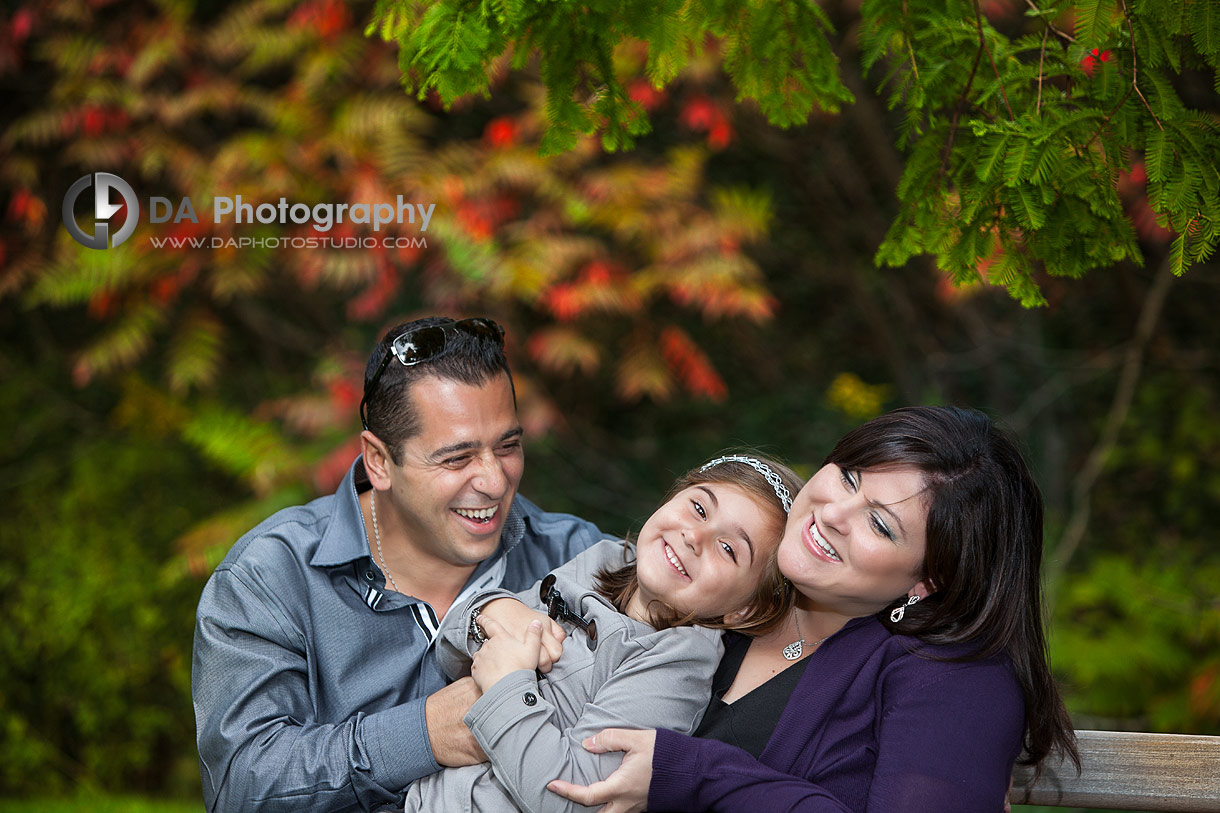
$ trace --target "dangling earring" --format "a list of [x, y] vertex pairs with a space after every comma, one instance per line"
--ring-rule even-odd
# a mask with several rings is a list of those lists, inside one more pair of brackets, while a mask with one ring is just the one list
[[905, 604], [898, 607], [893, 610], [890, 615], [890, 620], [895, 623], [900, 622], [904, 617], [906, 608], [913, 605], [919, 601], [920, 597], [917, 595], [911, 595]]

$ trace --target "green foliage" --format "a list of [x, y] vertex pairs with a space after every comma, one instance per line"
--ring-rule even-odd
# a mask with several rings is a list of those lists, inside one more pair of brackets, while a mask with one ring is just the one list
[[200, 813], [204, 809], [201, 802], [192, 803], [127, 796], [109, 796], [93, 794], [85, 797], [48, 798], [40, 797], [18, 800], [0, 799], [0, 813], [77, 813], [82, 810], [87, 810], [91, 813]]
[[1220, 727], [1220, 659], [1216, 645], [1220, 638], [1220, 607], [1216, 605], [1214, 585], [1220, 577], [1220, 562], [1172, 554], [1161, 541], [1150, 540], [1155, 556], [1105, 556], [1097, 558], [1065, 588], [1056, 608], [1056, 620], [1051, 650], [1052, 661], [1060, 666], [1073, 700], [1072, 711], [1078, 719], [1127, 720], [1146, 730], [1210, 734]]
[[[904, 209], [878, 253], [878, 260], [895, 265], [920, 252], [932, 253], [959, 283], [974, 279], [1000, 255], [1012, 260], [999, 282], [1026, 305], [1046, 302], [1031, 279], [1040, 268], [1053, 275], [1079, 277], [1087, 271], [1142, 256], [1117, 195], [1114, 181], [1145, 153], [1153, 208], [1180, 233], [1190, 232], [1174, 270], [1178, 275], [1207, 256], [1217, 243], [1214, 225], [1220, 217], [1220, 179], [1216, 167], [1220, 146], [1214, 127], [1200, 127], [1173, 90], [1166, 73], [1138, 59], [1151, 42], [1179, 54], [1186, 46], [1161, 18], [1175, 3], [1132, 3], [1129, 17], [1142, 20], [1143, 37], [1131, 37], [1127, 15], [1108, 0], [1047, 4], [1040, 13], [1041, 37], [1011, 39], [1000, 34], [966, 2], [951, 3], [945, 11], [925, 12], [907, 27], [905, 3], [870, 0], [862, 12], [870, 23], [868, 53], [896, 64], [888, 82], [904, 90], [918, 83], [919, 94], [894, 92], [889, 103], [905, 109], [915, 145], [898, 192]], [[1053, 24], [1071, 8], [1075, 13], [1075, 40]], [[973, 44], [952, 33], [954, 20], [977, 30]], [[1204, 61], [1214, 70], [1220, 62], [1202, 48], [1191, 58]], [[949, 69], [921, 73], [910, 58]], [[992, 246], [978, 239], [980, 232], [996, 235]]]
[[[904, 113], [898, 141], [911, 149], [898, 191], [901, 208], [875, 258], [879, 264], [903, 265], [917, 255], [930, 254], [958, 285], [986, 278], [1027, 306], [1047, 304], [1035, 275], [1075, 277], [1142, 255], [1131, 223], [1116, 195], [1116, 180], [1147, 155], [1150, 199], [1160, 222], [1177, 233], [1171, 268], [1179, 276], [1211, 255], [1220, 239], [1220, 132], [1213, 117], [1196, 114], [1179, 98], [1172, 79], [1185, 68], [1214, 72], [1220, 88], [1220, 11], [1209, 0], [1079, 0], [1053, 0], [1031, 7], [1017, 32], [1001, 34], [973, 0], [928, 5], [896, 0], [865, 0], [860, 35], [864, 67], [884, 66], [889, 105]], [[511, 52], [517, 65], [536, 54], [548, 98], [543, 154], [574, 148], [579, 136], [600, 131], [607, 149], [629, 148], [648, 126], [645, 113], [625, 96], [623, 71], [613, 56], [642, 41], [649, 51], [643, 73], [656, 88], [665, 86], [710, 37], [721, 41], [720, 63], [743, 99], [755, 100], [770, 123], [785, 127], [803, 123], [815, 108], [833, 112], [850, 100], [828, 39], [830, 22], [817, 3], [532, 3], [513, 4], [379, 0], [369, 32], [398, 43], [404, 80], [422, 96], [435, 89], [447, 105], [466, 94], [489, 94], [499, 59]], [[1062, 18], [1075, 19], [1074, 37], [1055, 24]]]
[[1125, 727], [1171, 732], [1215, 733], [1220, 727], [1220, 614], [1215, 588], [1220, 566], [1212, 545], [1212, 519], [1220, 492], [1220, 473], [1209, 462], [1220, 457], [1220, 424], [1213, 386], [1194, 376], [1188, 388], [1164, 370], [1148, 376], [1133, 406], [1122, 438], [1107, 462], [1110, 484], [1096, 496], [1095, 513], [1116, 520], [1106, 535], [1103, 551], [1066, 578], [1055, 605], [1052, 655], [1067, 682], [1075, 715], [1102, 728], [1120, 719]]
[[0, 411], [9, 426], [21, 425], [20, 443], [39, 452], [20, 461], [5, 459], [2, 497], [6, 520], [0, 528], [0, 612], [6, 621], [0, 631], [0, 704], [5, 708], [0, 733], [0, 783], [7, 793], [55, 793], [95, 787], [149, 787], [181, 793], [197, 786], [196, 764], [182, 744], [193, 741], [193, 721], [189, 700], [191, 624], [199, 582], [178, 565], [174, 539], [216, 504], [208, 502], [226, 491], [219, 481], [203, 472], [187, 448], [150, 433], [104, 433], [69, 404], [45, 399], [49, 371], [10, 367]]
[[755, 100], [771, 121], [783, 127], [803, 123], [815, 107], [832, 111], [853, 99], [838, 77], [836, 59], [825, 36], [831, 27], [824, 12], [813, 2], [763, 3], [729, 0], [707, 3], [672, 0], [601, 0], [577, 4], [536, 0], [467, 2], [463, 1], [379, 0], [366, 32], [398, 44], [404, 76], [421, 99], [434, 90], [447, 105], [468, 94], [488, 94], [499, 62], [510, 52], [516, 66], [536, 55], [546, 92], [547, 129], [540, 143], [543, 155], [573, 149], [579, 137], [600, 131], [606, 150], [628, 148], [651, 127], [644, 109], [630, 99], [618, 67], [623, 43], [645, 43], [649, 47], [643, 73], [657, 89], [671, 82], [712, 37], [723, 41], [723, 64], [741, 99]]

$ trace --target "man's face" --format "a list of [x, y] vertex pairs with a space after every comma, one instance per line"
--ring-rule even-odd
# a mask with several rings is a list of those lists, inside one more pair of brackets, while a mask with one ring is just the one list
[[416, 557], [422, 557], [421, 565], [443, 563], [455, 566], [472, 566], [494, 554], [523, 472], [522, 430], [516, 416], [509, 376], [499, 375], [480, 387], [430, 376], [415, 382], [408, 391], [419, 418], [420, 431], [404, 443], [401, 466], [386, 460], [391, 483], [390, 498], [409, 548]]

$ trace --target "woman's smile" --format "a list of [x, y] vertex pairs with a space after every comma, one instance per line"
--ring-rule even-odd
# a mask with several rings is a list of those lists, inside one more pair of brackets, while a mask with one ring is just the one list
[[913, 589], [926, 595], [925, 587], [919, 586], [925, 547], [927, 508], [921, 496], [924, 490], [924, 477], [917, 469], [896, 467], [883, 470], [851, 471], [830, 463], [819, 470], [796, 496], [779, 557], [780, 569], [806, 597], [826, 610], [847, 618], [875, 613]]
[[807, 546], [815, 556], [833, 563], [841, 563], [842, 560], [835, 548], [825, 539], [818, 527], [816, 518], [806, 527], [805, 541]]

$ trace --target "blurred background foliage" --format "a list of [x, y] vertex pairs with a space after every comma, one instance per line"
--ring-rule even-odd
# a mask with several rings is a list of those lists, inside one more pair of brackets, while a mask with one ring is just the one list
[[[536, 66], [500, 57], [489, 66], [489, 96], [455, 100], [404, 94], [396, 49], [364, 33], [373, 3], [332, 0], [50, 0], [10, 6], [0, 28], [0, 379], [0, 408], [8, 438], [0, 469], [0, 798], [107, 791], [198, 798], [189, 679], [193, 607], [209, 571], [240, 534], [277, 508], [331, 492], [355, 455], [361, 373], [368, 350], [388, 326], [424, 313], [488, 314], [506, 326], [529, 443], [524, 492], [548, 508], [583, 514], [617, 535], [637, 524], [675, 473], [727, 447], [747, 445], [779, 453], [810, 474], [842, 431], [888, 408], [911, 403], [961, 403], [986, 409], [1021, 437], [1047, 496], [1053, 659], [1078, 725], [1220, 734], [1220, 563], [1211, 526], [1220, 506], [1220, 278], [1212, 261], [1170, 274], [1171, 233], [1151, 213], [1138, 154], [1113, 182], [1145, 264], [1127, 261], [1077, 280], [1036, 275], [1046, 306], [1024, 310], [1000, 287], [954, 283], [929, 255], [880, 271], [872, 261], [898, 210], [901, 117], [873, 92], [884, 76], [861, 70], [858, 2], [823, 2], [842, 81], [856, 101], [785, 130], [771, 126], [756, 105], [739, 103], [710, 39], [663, 90], [642, 76], [647, 50], [630, 42], [614, 52], [626, 93], [651, 119], [631, 151], [608, 155], [596, 138], [579, 137], [568, 152], [540, 158], [547, 98]], [[422, 247], [380, 250], [155, 247], [149, 238], [303, 237], [309, 228], [208, 223], [214, 194], [257, 202], [413, 201], [437, 205]], [[192, 198], [201, 223], [147, 223], [118, 249], [90, 251], [69, 238], [58, 215], [65, 190], [82, 174], [113, 171], [147, 197]], [[1196, 70], [1179, 76], [1179, 91], [1214, 120], [1220, 109], [1212, 74]], [[1032, 25], [1020, 0], [986, 0], [987, 19], [1010, 30]], [[371, 237], [367, 226], [344, 224], [332, 237]]]

